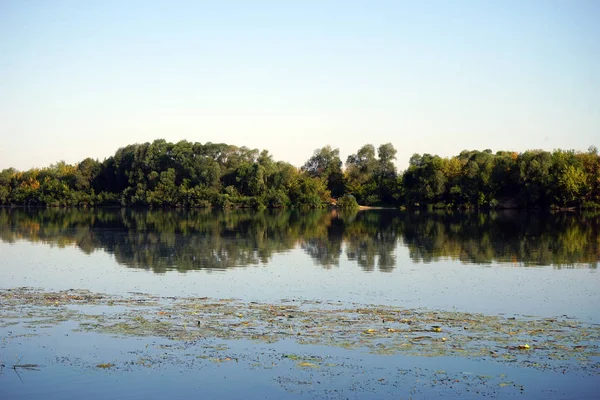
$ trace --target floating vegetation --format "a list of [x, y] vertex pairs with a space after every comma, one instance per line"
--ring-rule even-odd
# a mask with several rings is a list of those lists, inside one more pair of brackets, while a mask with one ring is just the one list
[[297, 364], [299, 367], [308, 368], [319, 368], [319, 365], [306, 361], [302, 362], [300, 362]]
[[[539, 369], [578, 370], [593, 374], [600, 373], [600, 329], [598, 325], [583, 323], [566, 317], [542, 318], [519, 316], [511, 317], [473, 313], [410, 309], [392, 306], [346, 304], [330, 302], [285, 300], [277, 304], [251, 302], [229, 299], [160, 297], [137, 293], [124, 297], [93, 293], [83, 290], [47, 292], [26, 288], [0, 290], [0, 321], [18, 322], [42, 330], [46, 327], [70, 321], [78, 332], [92, 332], [131, 337], [158, 337], [176, 341], [193, 342], [204, 339], [249, 340], [267, 343], [289, 340], [302, 344], [333, 346], [384, 355], [402, 354], [416, 356], [454, 356], [486, 359]], [[324, 360], [287, 353], [284, 357], [293, 361], [301, 368], [321, 368]], [[237, 357], [209, 357], [215, 363], [237, 361]], [[97, 368], [110, 368], [111, 364], [98, 364]]]
[[323, 363], [323, 357], [292, 354], [284, 354], [282, 358], [287, 359], [294, 361], [296, 361], [296, 365], [301, 368], [315, 369], [319, 369], [323, 365], [328, 367], [335, 366], [337, 364], [329, 363]]
[[114, 364], [110, 363], [101, 363], [96, 365], [96, 368], [105, 369], [109, 369], [115, 366]]

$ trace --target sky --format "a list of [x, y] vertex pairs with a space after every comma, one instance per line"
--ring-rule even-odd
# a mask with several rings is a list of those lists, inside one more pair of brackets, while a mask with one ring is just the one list
[[244, 1], [0, 0], [0, 170], [11, 166], [20, 170], [47, 166], [61, 160], [74, 164], [88, 157], [105, 159], [127, 144], [150, 142], [161, 137], [168, 141], [215, 142], [268, 150], [274, 158], [300, 166], [319, 148], [328, 145], [339, 149], [342, 160], [366, 144], [392, 143], [397, 150], [397, 166], [403, 170], [414, 152], [453, 156], [466, 149], [525, 151], [529, 149], [573, 149], [585, 152], [591, 144], [600, 147], [600, 1], [593, 0], [351, 1]]

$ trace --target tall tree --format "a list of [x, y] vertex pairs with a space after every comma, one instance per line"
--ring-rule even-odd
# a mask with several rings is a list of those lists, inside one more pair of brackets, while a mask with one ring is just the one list
[[347, 191], [355, 196], [360, 204], [377, 204], [380, 200], [377, 191], [377, 182], [375, 182], [374, 177], [378, 164], [375, 154], [375, 150], [374, 145], [368, 144], [360, 148], [357, 153], [348, 156], [346, 163]]
[[390, 204], [394, 202], [397, 191], [397, 173], [394, 161], [396, 158], [397, 151], [391, 143], [382, 144], [378, 149], [378, 159], [375, 173], [378, 189], [379, 198], [383, 203]]
[[325, 147], [315, 150], [312, 157], [304, 164], [301, 170], [310, 176], [323, 178], [327, 183], [327, 188], [330, 190], [333, 197], [340, 197], [345, 191], [344, 176], [342, 170], [342, 162], [339, 156], [339, 149], [333, 149], [329, 146], [325, 146]]

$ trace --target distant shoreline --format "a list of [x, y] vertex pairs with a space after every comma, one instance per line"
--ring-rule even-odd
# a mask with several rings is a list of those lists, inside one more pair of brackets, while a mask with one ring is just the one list
[[255, 209], [296, 207], [303, 208], [325, 208], [333, 205], [344, 209], [377, 210], [388, 208], [453, 209], [557, 209], [569, 211], [579, 209], [600, 209], [600, 156], [596, 147], [591, 146], [586, 153], [562, 150], [514, 152], [466, 150], [455, 156], [443, 158], [432, 154], [413, 154], [406, 170], [399, 173], [394, 164], [396, 151], [390, 142], [376, 150], [372, 144], [365, 145], [347, 159], [344, 169], [338, 150], [327, 146], [317, 150], [300, 169], [285, 161], [276, 161], [267, 151], [219, 143], [168, 142], [159, 138], [152, 143], [134, 144], [118, 149], [114, 155], [101, 162], [90, 157], [73, 166], [61, 161], [47, 168], [33, 168], [27, 171], [8, 169], [0, 171], [0, 205], [78, 206], [82, 207], [111, 206], [166, 208], [240, 208]]

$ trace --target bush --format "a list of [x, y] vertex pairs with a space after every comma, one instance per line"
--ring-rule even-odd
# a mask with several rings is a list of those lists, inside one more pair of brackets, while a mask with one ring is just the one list
[[356, 209], [360, 208], [354, 196], [347, 194], [345, 194], [345, 195], [338, 199], [337, 202], [337, 207], [343, 209]]

